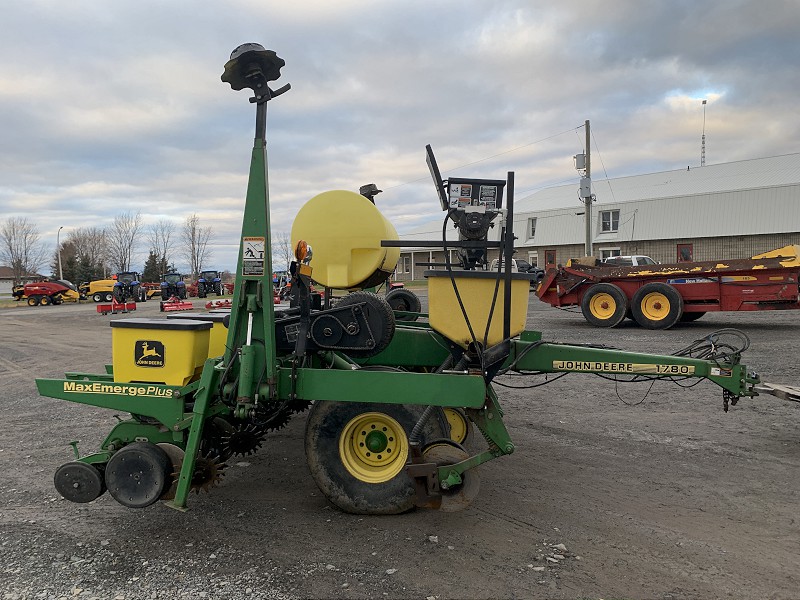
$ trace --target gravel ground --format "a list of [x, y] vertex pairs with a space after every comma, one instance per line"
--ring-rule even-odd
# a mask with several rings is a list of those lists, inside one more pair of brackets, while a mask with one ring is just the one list
[[[95, 314], [93, 305], [0, 309], [0, 404], [5, 415], [0, 456], [6, 477], [0, 491], [0, 598], [208, 599], [291, 598], [797, 598], [800, 587], [800, 528], [797, 517], [800, 456], [800, 406], [766, 396], [744, 401], [723, 414], [721, 390], [706, 381], [686, 390], [669, 383], [620, 385], [589, 375], [572, 375], [535, 389], [498, 389], [517, 452], [480, 468], [481, 492], [471, 507], [460, 513], [421, 511], [393, 517], [361, 517], [339, 513], [322, 498], [306, 469], [303, 448], [304, 414], [267, 439], [261, 452], [229, 466], [223, 484], [208, 494], [190, 496], [188, 513], [177, 512], [159, 504], [141, 510], [125, 509], [106, 495], [85, 506], [62, 501], [51, 484], [54, 470], [72, 457], [68, 442], [79, 439], [82, 453], [94, 451], [115, 422], [113, 412], [37, 396], [35, 377], [61, 377], [64, 371], [100, 372], [111, 357], [109, 318]], [[552, 341], [601, 343], [639, 352], [670, 353], [717, 329], [736, 326], [753, 341], [743, 361], [771, 382], [797, 385], [799, 312], [722, 313], [664, 332], [645, 331], [628, 322], [615, 331], [592, 328], [577, 314], [552, 309], [532, 297], [528, 324]], [[130, 316], [156, 316], [158, 303], [150, 301]], [[518, 386], [544, 381], [506, 377], [501, 383]]]

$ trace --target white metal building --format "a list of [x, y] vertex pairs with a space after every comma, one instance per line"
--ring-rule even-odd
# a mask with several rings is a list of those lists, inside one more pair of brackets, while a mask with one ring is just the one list
[[[800, 153], [604, 180], [593, 180], [592, 234], [593, 254], [599, 258], [615, 255], [645, 254], [662, 263], [705, 260], [744, 258], [790, 244], [800, 244]], [[535, 265], [562, 264], [570, 258], [584, 255], [585, 231], [585, 207], [578, 196], [579, 179], [576, 175], [575, 183], [545, 189], [515, 201], [516, 255]], [[432, 223], [400, 238], [410, 243], [402, 252], [397, 274], [400, 279], [420, 279], [424, 269], [413, 265], [420, 262], [434, 262], [436, 252], [414, 247], [414, 239], [441, 239], [441, 224]], [[497, 226], [492, 231], [495, 240], [499, 230]]]

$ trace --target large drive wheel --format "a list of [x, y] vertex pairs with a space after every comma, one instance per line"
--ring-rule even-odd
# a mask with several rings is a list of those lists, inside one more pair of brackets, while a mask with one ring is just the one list
[[36, 296], [32, 296], [27, 299], [27, 304], [30, 306], [37, 306], [39, 305], [41, 300], [41, 296], [35, 295]]
[[64, 464], [56, 470], [54, 477], [54, 484], [57, 491], [67, 500], [78, 503], [87, 503], [93, 501], [107, 490], [101, 472], [93, 465], [77, 461], [73, 461]]
[[[393, 311], [400, 311], [417, 313], [421, 312], [421, 303], [419, 298], [412, 291], [402, 288], [397, 288], [386, 294], [385, 298]], [[417, 320], [417, 315], [395, 315], [396, 319], [402, 321], [413, 321]]]
[[631, 310], [635, 320], [642, 326], [649, 329], [666, 329], [671, 327], [680, 320], [683, 310], [683, 299], [677, 290], [668, 284], [654, 282], [646, 284], [639, 289], [633, 296]]
[[[409, 434], [423, 411], [424, 407], [407, 405], [317, 401], [311, 408], [306, 425], [305, 448], [308, 465], [316, 484], [329, 501], [346, 512], [357, 514], [397, 514], [409, 511], [414, 507], [414, 484], [405, 469], [409, 454]], [[440, 435], [441, 428], [436, 418], [430, 418], [423, 430], [423, 441]]]
[[584, 295], [580, 305], [584, 317], [590, 324], [600, 327], [614, 327], [618, 325], [624, 320], [628, 307], [627, 298], [622, 290], [614, 284], [600, 283], [591, 286]]
[[171, 482], [172, 463], [164, 450], [149, 442], [137, 442], [128, 445], [116, 452], [107, 462], [105, 477], [109, 492], [113, 498], [126, 507], [135, 508], [143, 508], [156, 502], [169, 487]]

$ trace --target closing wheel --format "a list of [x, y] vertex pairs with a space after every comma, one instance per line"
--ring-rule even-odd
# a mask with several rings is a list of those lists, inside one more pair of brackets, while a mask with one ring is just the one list
[[[309, 469], [318, 487], [330, 502], [346, 512], [357, 514], [397, 514], [409, 511], [414, 507], [415, 487], [405, 470], [409, 454], [409, 435], [425, 407], [407, 405], [340, 402], [315, 402], [310, 411], [306, 424], [305, 449]], [[436, 418], [430, 418], [422, 432], [423, 441], [440, 435], [441, 427]]]
[[[419, 298], [412, 291], [402, 288], [397, 288], [386, 294], [385, 298], [393, 311], [398, 311], [418, 313], [421, 312], [421, 303]], [[415, 315], [395, 315], [395, 318], [400, 321], [416, 321], [418, 317]]]
[[64, 464], [57, 469], [54, 476], [54, 484], [57, 491], [67, 500], [78, 503], [87, 503], [93, 501], [106, 491], [102, 473], [93, 465], [78, 461], [73, 461]]
[[[462, 482], [445, 490], [441, 490], [442, 498], [439, 510], [445, 512], [456, 512], [467, 508], [477, 495], [480, 487], [480, 480], [474, 468], [461, 474]], [[440, 440], [429, 445], [422, 451], [425, 462], [431, 462], [441, 466], [451, 465], [467, 459], [470, 455], [463, 448], [449, 440]]]
[[582, 314], [590, 324], [600, 327], [615, 327], [623, 321], [628, 309], [627, 298], [622, 290], [614, 284], [598, 283], [590, 287], [584, 295], [581, 304]]
[[641, 287], [633, 296], [631, 310], [635, 320], [642, 326], [649, 329], [666, 329], [671, 327], [680, 320], [683, 310], [683, 300], [679, 292], [669, 285], [662, 283], [648, 283]]
[[160, 498], [163, 500], [174, 500], [177, 489], [180, 472], [185, 455], [184, 450], [178, 446], [168, 443], [158, 443], [157, 446], [165, 452], [170, 462], [170, 484], [165, 490]]
[[142, 508], [150, 505], [157, 501], [167, 489], [171, 483], [172, 464], [165, 451], [154, 444], [147, 442], [137, 442], [128, 445], [116, 452], [109, 460], [106, 467], [106, 484], [112, 497], [124, 506], [132, 508]]

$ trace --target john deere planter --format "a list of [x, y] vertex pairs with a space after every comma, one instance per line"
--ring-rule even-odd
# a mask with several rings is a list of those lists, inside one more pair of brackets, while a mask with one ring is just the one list
[[[362, 289], [383, 281], [395, 269], [400, 245], [393, 227], [364, 195], [342, 190], [321, 193], [300, 210], [292, 232], [297, 257], [291, 268], [294, 307], [283, 310], [273, 304], [266, 132], [267, 106], [291, 88], [288, 84], [273, 90], [285, 61], [256, 43], [235, 48], [221, 78], [235, 90], [250, 89], [256, 109], [255, 136], [243, 216], [234, 296], [229, 314], [112, 321], [113, 359], [104, 374], [68, 373], [64, 379], [37, 379], [40, 394], [128, 414], [110, 431], [97, 452], [75, 456], [55, 472], [55, 487], [67, 500], [88, 503], [107, 490], [122, 505], [141, 509], [161, 499], [174, 508], [185, 509], [190, 490], [208, 490], [222, 481], [227, 460], [253, 454], [266, 445], [269, 432], [284, 426], [293, 415], [308, 410], [305, 445], [310, 474], [330, 502], [349, 513], [396, 514], [418, 506], [458, 511], [478, 495], [477, 467], [515, 451], [492, 380], [509, 371], [537, 374], [573, 372], [602, 374], [620, 380], [705, 378], [722, 388], [725, 408], [743, 396], [754, 396], [758, 378], [740, 364], [740, 352], [728, 344], [699, 358], [691, 348], [681, 355], [640, 354], [585, 346], [544, 343], [539, 333], [525, 330], [530, 275], [512, 272], [514, 173], [498, 180], [442, 178], [429, 146], [428, 161], [444, 214], [443, 230], [449, 223], [459, 229], [458, 241], [432, 240], [414, 245], [456, 251], [459, 260], [443, 263], [429, 273], [429, 312], [416, 321], [397, 321], [385, 299]], [[315, 308], [310, 288], [312, 280], [354, 291], [344, 299]], [[489, 249], [502, 254], [500, 273], [486, 270]], [[499, 241], [488, 241], [487, 232], [499, 225]]]

